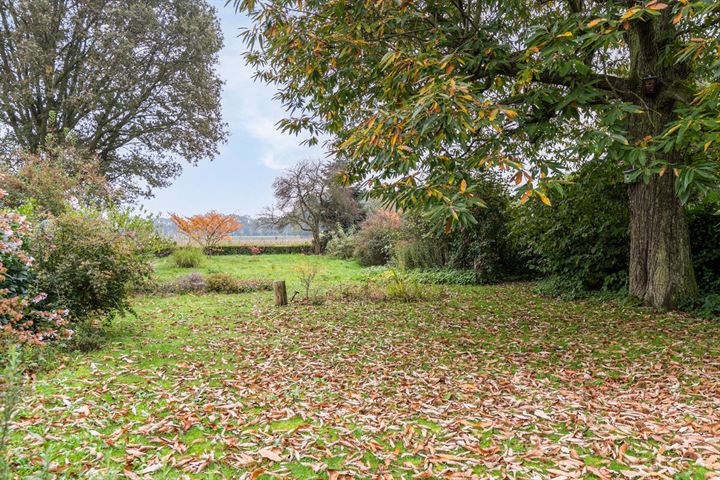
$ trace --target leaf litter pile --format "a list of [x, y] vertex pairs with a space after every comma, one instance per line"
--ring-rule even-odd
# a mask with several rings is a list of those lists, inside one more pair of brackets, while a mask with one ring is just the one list
[[183, 296], [139, 299], [138, 318], [129, 320], [134, 328], [101, 351], [82, 355], [35, 381], [13, 428], [10, 445], [14, 471], [19, 479], [43, 473], [58, 478], [330, 478], [629, 478], [720, 479], [720, 323], [596, 302], [567, 302], [532, 296], [530, 286], [521, 284], [450, 290], [442, 301], [360, 303], [345, 302], [275, 308], [266, 294]]

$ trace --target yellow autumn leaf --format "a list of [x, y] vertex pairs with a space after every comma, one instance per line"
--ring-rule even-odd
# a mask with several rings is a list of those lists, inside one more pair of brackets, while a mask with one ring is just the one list
[[638, 7], [634, 7], [629, 9], [620, 17], [621, 21], [629, 18], [633, 16], [641, 10], [642, 9]]
[[679, 129], [681, 126], [680, 124], [676, 124], [667, 131], [664, 135], [664, 137], [666, 137], [668, 136]]
[[552, 205], [551, 204], [550, 199], [544, 194], [542, 192], [536, 191], [536, 193], [540, 198], [543, 203], [548, 206]]
[[509, 109], [503, 109], [503, 112], [507, 118], [511, 120], [517, 117], [517, 115], [518, 115], [516, 111]]
[[467, 187], [467, 183], [465, 179], [463, 179], [460, 183], [460, 192], [463, 193], [466, 191]]
[[596, 18], [588, 23], [587, 26], [588, 28], [592, 28], [599, 24], [599, 23], [603, 22], [607, 20], [606, 18]]
[[712, 143], [714, 141], [712, 140], [709, 141], [704, 144], [704, 151], [707, 151]]
[[567, 31], [557, 36], [556, 38], [568, 37], [572, 37], [573, 35], [573, 33], [569, 31]]

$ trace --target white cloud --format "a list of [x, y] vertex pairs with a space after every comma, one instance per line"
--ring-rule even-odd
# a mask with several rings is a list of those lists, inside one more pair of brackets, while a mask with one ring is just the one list
[[277, 88], [253, 79], [254, 72], [252, 67], [246, 64], [243, 57], [244, 45], [232, 32], [225, 30], [225, 47], [221, 53], [219, 61], [218, 72], [225, 81], [223, 96], [224, 118], [228, 124], [230, 131], [252, 137], [254, 147], [261, 152], [257, 163], [272, 170], [282, 170], [305, 158], [325, 157], [322, 146], [309, 147], [301, 144], [305, 137], [282, 133], [277, 126], [278, 121], [285, 117], [286, 113], [280, 102], [273, 99]]

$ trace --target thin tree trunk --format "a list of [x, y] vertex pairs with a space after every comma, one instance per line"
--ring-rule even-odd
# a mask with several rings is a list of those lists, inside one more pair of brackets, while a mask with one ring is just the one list
[[322, 253], [319, 228], [318, 230], [313, 230], [313, 248], [314, 254], [319, 255]]

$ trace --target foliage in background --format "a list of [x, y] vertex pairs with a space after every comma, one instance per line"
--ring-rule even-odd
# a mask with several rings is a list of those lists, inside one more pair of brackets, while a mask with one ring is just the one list
[[632, 209], [629, 292], [648, 305], [665, 308], [697, 293], [682, 205], [693, 195], [720, 190], [720, 121], [717, 116], [720, 94], [720, 38], [717, 34], [720, 8], [718, 1], [579, 1], [537, 2], [446, 0], [419, 2], [395, 1], [356, 1], [234, 0], [235, 7], [251, 16], [252, 24], [242, 35], [248, 48], [244, 58], [260, 78], [275, 88], [289, 115], [280, 123], [286, 132], [308, 132], [310, 144], [327, 138], [327, 148], [349, 159], [346, 182], [359, 182], [385, 201], [405, 211], [422, 207], [449, 228], [470, 223], [479, 200], [473, 175], [487, 168], [503, 171], [515, 182], [521, 200], [535, 199], [547, 204], [558, 176], [586, 162], [602, 159], [612, 164], [616, 174], [632, 167], [633, 184], [625, 201]]
[[107, 317], [130, 310], [132, 292], [150, 280], [152, 272], [150, 262], [160, 242], [150, 219], [143, 219], [131, 216], [128, 212], [117, 210], [105, 212], [89, 209], [75, 211], [69, 211], [42, 223], [33, 238], [31, 249], [36, 259], [36, 273], [39, 287], [48, 293], [48, 300], [54, 305], [61, 305], [70, 310], [71, 317], [78, 320], [96, 316]]
[[353, 226], [346, 229], [339, 224], [332, 233], [327, 243], [325, 251], [326, 255], [336, 258], [343, 259], [351, 259], [353, 257], [357, 243], [357, 227]]
[[604, 289], [614, 291], [621, 291], [626, 288], [629, 250], [629, 211], [627, 205], [627, 188], [620, 173], [609, 162], [595, 161], [588, 164], [568, 176], [562, 190], [550, 193], [551, 206], [538, 202], [530, 202], [515, 210], [516, 216], [512, 223], [513, 237], [528, 259], [530, 268], [542, 276], [550, 278], [545, 283], [548, 293], [568, 295], [576, 295], [589, 291]]
[[442, 268], [424, 269], [414, 270], [412, 273], [414, 277], [419, 283], [441, 285], [472, 285], [482, 283], [478, 277], [477, 273], [473, 270], [465, 270]]
[[179, 231], [201, 247], [205, 249], [211, 249], [218, 246], [224, 241], [228, 240], [231, 234], [242, 227], [234, 215], [227, 215], [219, 213], [213, 210], [205, 214], [201, 214], [185, 217], [172, 213], [170, 216], [171, 220], [177, 227]]
[[[538, 3], [445, 1], [431, 2], [344, 2], [341, 9], [332, 1], [308, 2], [298, 16], [294, 0], [234, 0], [237, 9], [248, 13], [255, 23], [242, 34], [249, 48], [245, 58], [263, 80], [276, 86], [289, 114], [282, 127], [291, 132], [308, 131], [316, 142], [321, 134], [330, 134], [332, 146], [352, 157], [350, 172], [358, 181], [366, 181], [379, 194], [405, 207], [423, 203], [443, 210], [447, 220], [470, 222], [475, 185], [469, 176], [475, 168], [490, 166], [519, 172], [515, 177], [523, 192], [544, 199], [545, 189], [536, 182], [570, 164], [608, 153], [618, 173], [630, 163], [645, 177], [661, 171], [665, 159], [654, 153], [685, 145], [693, 149], [695, 161], [716, 167], [696, 172], [698, 165], [687, 165], [679, 171], [683, 184], [693, 172], [692, 184], [717, 181], [717, 155], [706, 156], [704, 149], [717, 150], [720, 129], [716, 115], [720, 59], [713, 25], [720, 12], [716, 2], [545, 2]], [[668, 106], [683, 114], [675, 127], [671, 116], [664, 118], [655, 134], [668, 133], [642, 142], [628, 142], [628, 120], [638, 120], [653, 103], [640, 82], [646, 68], [660, 76], [657, 93], [675, 94], [681, 87], [675, 83], [677, 71], [693, 72], [690, 81]], [[663, 55], [647, 56], [648, 64], [630, 61], [645, 48], [663, 49]], [[662, 46], [659, 37], [646, 36], [656, 28], [664, 31]]]
[[179, 268], [197, 268], [201, 266], [206, 259], [205, 255], [201, 249], [197, 248], [184, 247], [175, 249], [170, 256], [171, 263]]
[[267, 209], [259, 218], [260, 223], [281, 229], [294, 227], [311, 234], [314, 253], [319, 254], [323, 249], [323, 232], [335, 228], [338, 224], [347, 227], [355, 224], [364, 217], [364, 211], [358, 201], [359, 192], [355, 189], [340, 185], [337, 173], [338, 165], [325, 163], [319, 160], [304, 160], [287, 170], [273, 182], [275, 204]]
[[260, 254], [264, 255], [269, 254], [311, 254], [314, 250], [310, 244], [281, 244], [279, 245], [267, 244], [261, 245], [223, 245], [204, 250], [204, 254], [213, 256], [234, 255], [256, 255]]
[[384, 265], [391, 259], [393, 246], [400, 237], [402, 225], [402, 217], [399, 212], [389, 209], [378, 209], [368, 214], [367, 219], [363, 221], [357, 234], [354, 256], [362, 266], [369, 266]]
[[693, 256], [693, 261], [696, 275], [701, 292], [720, 294], [720, 201], [709, 201], [705, 200], [691, 205], [687, 210], [688, 220], [690, 231], [690, 239]]
[[397, 243], [394, 250], [395, 261], [406, 268], [419, 269], [443, 268], [463, 271], [468, 270], [474, 271], [477, 282], [485, 283], [519, 276], [524, 273], [525, 263], [513, 240], [509, 234], [512, 217], [512, 203], [507, 184], [490, 174], [483, 174], [472, 180], [477, 185], [477, 195], [484, 205], [472, 208], [472, 222], [456, 230], [446, 232], [433, 220], [418, 214], [405, 214], [402, 240]]
[[204, 1], [192, 0], [0, 0], [0, 44], [5, 52], [0, 58], [0, 137], [10, 156], [17, 148], [40, 154], [51, 142], [76, 145], [90, 156], [98, 155], [100, 171], [111, 183], [130, 194], [147, 194], [152, 187], [166, 186], [181, 170], [180, 159], [192, 164], [216, 155], [218, 144], [225, 139], [225, 128], [221, 119], [220, 98], [221, 83], [216, 68], [218, 53], [222, 46], [222, 36], [214, 8]]

